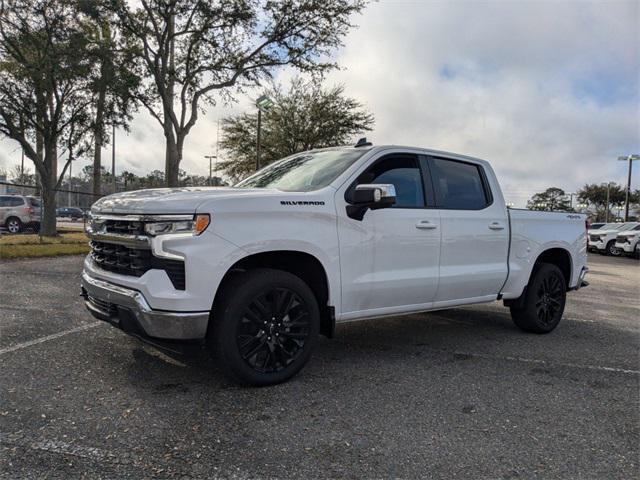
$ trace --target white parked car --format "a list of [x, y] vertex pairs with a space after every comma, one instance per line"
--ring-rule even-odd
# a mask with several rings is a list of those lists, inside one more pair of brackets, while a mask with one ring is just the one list
[[616, 241], [618, 234], [632, 229], [639, 225], [640, 223], [636, 222], [629, 222], [625, 223], [609, 223], [596, 230], [589, 230], [588, 233], [589, 238], [588, 242], [588, 246], [590, 250], [603, 254], [617, 256], [621, 254], [620, 250], [616, 246]]
[[328, 148], [296, 154], [269, 165], [232, 188], [168, 188], [113, 194], [94, 203], [88, 225], [92, 251], [85, 260], [81, 289], [91, 314], [156, 345], [188, 340], [206, 343], [230, 377], [244, 384], [264, 385], [282, 382], [297, 373], [308, 361], [320, 334], [331, 337], [338, 322], [407, 314], [503, 300], [517, 326], [528, 332], [546, 333], [555, 329], [563, 314], [567, 292], [586, 285], [586, 218], [581, 214], [508, 209], [490, 163], [466, 156], [411, 147], [377, 146], [361, 142], [355, 147]]
[[635, 253], [636, 246], [640, 239], [640, 223], [631, 229], [624, 231], [619, 232], [616, 238], [615, 246], [619, 252], [631, 255]]

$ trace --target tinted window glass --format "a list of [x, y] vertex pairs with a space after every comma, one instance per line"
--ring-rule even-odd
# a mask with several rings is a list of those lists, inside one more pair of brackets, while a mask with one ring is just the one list
[[432, 173], [438, 199], [438, 203], [441, 208], [466, 210], [475, 210], [484, 208], [488, 204], [488, 200], [486, 196], [480, 171], [477, 165], [455, 161], [440, 159], [433, 159], [433, 169]]
[[412, 156], [393, 156], [384, 158], [376, 163], [366, 171], [358, 177], [357, 184], [394, 184], [396, 191], [396, 203], [393, 207], [402, 208], [406, 208], [425, 207], [425, 201], [421, 172], [416, 158]]
[[24, 205], [24, 201], [22, 198], [16, 197], [9, 197], [8, 206], [19, 206]]
[[40, 207], [41, 205], [40, 200], [36, 198], [30, 197], [29, 199], [30, 205], [34, 207]]
[[8, 206], [8, 201], [10, 197], [8, 197], [0, 196], [0, 207], [4, 207]]

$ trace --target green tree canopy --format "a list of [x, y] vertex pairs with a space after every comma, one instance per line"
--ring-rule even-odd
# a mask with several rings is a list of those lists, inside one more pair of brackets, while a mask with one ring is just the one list
[[[614, 217], [612, 210], [614, 208], [621, 208], [625, 205], [626, 191], [626, 186], [620, 185], [613, 182], [607, 183], [595, 184], [586, 184], [577, 192], [578, 200], [586, 204], [592, 209], [594, 221], [605, 221], [605, 219]], [[637, 189], [630, 192], [629, 201], [632, 208], [640, 208], [640, 190]], [[607, 206], [607, 196], [609, 204]]]
[[[295, 78], [287, 91], [281, 86], [273, 86], [263, 93], [275, 101], [274, 107], [267, 113], [262, 115], [261, 140], [261, 167], [276, 160], [305, 150], [352, 143], [356, 136], [370, 130], [374, 123], [373, 115], [367, 112], [361, 104], [354, 99], [345, 96], [343, 86], [325, 88], [313, 81], [306, 82], [299, 78]], [[255, 171], [256, 162], [257, 114], [253, 112], [227, 118], [222, 121], [223, 132], [221, 144], [229, 160], [221, 162], [221, 167], [232, 180], [238, 180]]]
[[[0, 133], [18, 142], [26, 155], [34, 164], [41, 183], [44, 210], [42, 234], [56, 235], [55, 210], [55, 189], [61, 182], [70, 161], [88, 148], [87, 134], [90, 130], [92, 99], [88, 93], [93, 65], [87, 54], [87, 38], [77, 24], [77, 4], [70, 0], [3, 0], [0, 4]], [[67, 160], [60, 175], [58, 175], [58, 155], [66, 155]]]
[[612, 182], [608, 183], [594, 184], [585, 184], [577, 193], [579, 201], [595, 207], [604, 210], [607, 202], [607, 195], [609, 198], [609, 206], [620, 206], [624, 205], [625, 199], [625, 187]]
[[570, 200], [563, 189], [555, 187], [551, 187], [542, 192], [534, 194], [527, 203], [527, 208], [532, 210], [553, 211], [572, 211]]

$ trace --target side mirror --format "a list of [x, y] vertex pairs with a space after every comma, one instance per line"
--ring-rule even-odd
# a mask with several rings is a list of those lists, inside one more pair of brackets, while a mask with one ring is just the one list
[[394, 184], [362, 184], [356, 186], [351, 199], [351, 205], [347, 205], [347, 215], [351, 218], [361, 221], [368, 209], [374, 210], [391, 207], [396, 201], [396, 193]]

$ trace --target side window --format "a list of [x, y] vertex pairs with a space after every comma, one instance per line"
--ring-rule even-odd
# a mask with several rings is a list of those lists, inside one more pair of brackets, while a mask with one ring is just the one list
[[24, 205], [24, 201], [22, 198], [16, 197], [9, 197], [9, 205], [7, 206], [20, 206]]
[[470, 210], [479, 210], [485, 208], [490, 202], [485, 187], [480, 169], [478, 165], [458, 161], [435, 158], [432, 161], [432, 175], [439, 207], [447, 209]]
[[395, 208], [416, 208], [425, 207], [425, 199], [421, 171], [416, 157], [411, 155], [392, 155], [394, 156], [385, 157], [376, 162], [358, 177], [356, 184], [368, 184], [372, 183], [383, 184], [394, 184], [396, 191], [396, 201]]
[[8, 201], [10, 197], [0, 196], [0, 207], [5, 207], [9, 206], [8, 203]]

